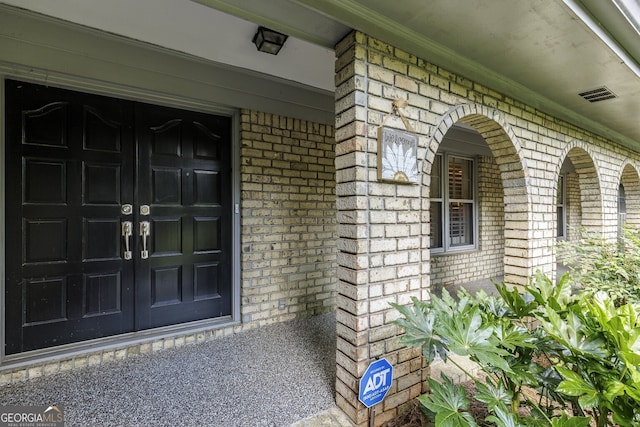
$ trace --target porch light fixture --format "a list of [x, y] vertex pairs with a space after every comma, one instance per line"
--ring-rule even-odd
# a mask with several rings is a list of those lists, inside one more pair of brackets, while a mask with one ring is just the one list
[[287, 35], [280, 33], [264, 27], [260, 26], [253, 38], [252, 41], [256, 46], [258, 51], [267, 53], [277, 55], [280, 50], [283, 46], [288, 37]]

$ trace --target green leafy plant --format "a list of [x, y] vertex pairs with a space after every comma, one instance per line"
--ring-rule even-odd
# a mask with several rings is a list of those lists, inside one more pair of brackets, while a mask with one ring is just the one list
[[[445, 291], [441, 297], [432, 294], [427, 302], [414, 299], [411, 306], [393, 305], [402, 315], [395, 323], [406, 331], [402, 339], [403, 344], [422, 347], [423, 355], [430, 364], [438, 356], [448, 363], [457, 363], [447, 356], [452, 353], [470, 357], [486, 375], [474, 379], [477, 391], [476, 399], [485, 403], [490, 414], [484, 421], [497, 426], [605, 426], [610, 425], [631, 426], [640, 424], [640, 306], [634, 303], [618, 304], [604, 292], [573, 292], [568, 274], [556, 284], [539, 272], [523, 294], [503, 284], [495, 284], [499, 294], [496, 298], [481, 291], [474, 296], [461, 290], [455, 299]], [[448, 379], [439, 382], [432, 379], [429, 383], [432, 392], [420, 397], [421, 403], [434, 413], [436, 426], [476, 425], [471, 422], [465, 390]], [[539, 398], [533, 399], [526, 389], [534, 390]]]
[[590, 233], [583, 229], [579, 233], [580, 238], [575, 241], [563, 241], [559, 243], [559, 256], [570, 269], [572, 278], [582, 290], [592, 293], [605, 290], [619, 305], [629, 301], [640, 303], [640, 229], [630, 226], [624, 226], [622, 230], [622, 235], [618, 241], [608, 241], [596, 234]]
[[456, 387], [450, 379], [443, 375], [442, 378], [443, 382], [439, 383], [432, 379], [427, 379], [433, 391], [431, 394], [422, 396], [418, 399], [425, 407], [435, 414], [435, 419], [436, 425], [443, 426], [457, 426], [464, 427], [477, 425], [468, 410], [469, 402], [463, 389]]

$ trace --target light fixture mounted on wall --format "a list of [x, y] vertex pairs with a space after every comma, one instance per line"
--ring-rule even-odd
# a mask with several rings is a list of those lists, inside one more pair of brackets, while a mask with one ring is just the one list
[[253, 38], [252, 41], [256, 46], [259, 51], [277, 55], [280, 50], [283, 46], [288, 37], [287, 35], [274, 31], [264, 27], [260, 26]]

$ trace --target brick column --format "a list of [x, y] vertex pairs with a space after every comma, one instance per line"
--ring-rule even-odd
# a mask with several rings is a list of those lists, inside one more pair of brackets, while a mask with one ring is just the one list
[[[336, 46], [336, 182], [338, 221], [338, 237], [337, 354], [336, 400], [339, 407], [359, 426], [369, 425], [369, 411], [358, 399], [359, 380], [371, 362], [382, 357], [386, 358], [394, 367], [393, 385], [384, 401], [376, 406], [376, 426], [396, 416], [400, 406], [423, 393], [423, 380], [428, 371], [424, 369], [420, 349], [403, 347], [398, 344], [398, 336], [402, 331], [390, 323], [397, 317], [397, 312], [389, 306], [389, 302], [408, 303], [411, 296], [420, 297], [422, 288], [428, 285], [428, 274], [423, 278], [421, 274], [423, 253], [421, 245], [420, 185], [408, 186], [377, 182], [377, 130], [383, 116], [391, 111], [391, 99], [386, 99], [379, 93], [381, 81], [395, 84], [396, 72], [375, 66], [375, 75], [369, 75], [370, 62], [367, 58], [367, 36], [354, 31]], [[378, 49], [394, 49], [376, 41]], [[426, 264], [428, 271], [428, 250]]]

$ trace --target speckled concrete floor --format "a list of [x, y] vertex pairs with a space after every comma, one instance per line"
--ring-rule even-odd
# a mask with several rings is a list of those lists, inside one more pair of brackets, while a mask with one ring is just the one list
[[0, 388], [0, 405], [63, 405], [66, 426], [286, 426], [334, 406], [336, 337], [335, 314], [330, 314], [273, 325], [200, 344], [140, 356], [127, 360], [37, 379]]

